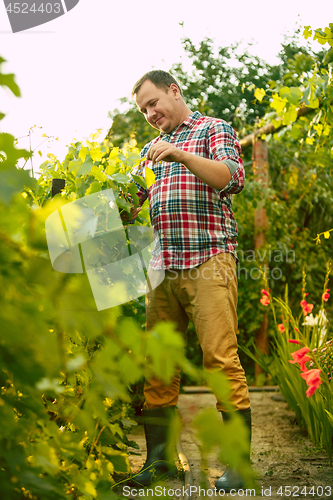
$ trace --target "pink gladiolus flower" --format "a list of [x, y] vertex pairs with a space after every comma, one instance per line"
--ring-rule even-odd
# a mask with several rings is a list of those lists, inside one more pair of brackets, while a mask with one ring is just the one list
[[309, 313], [311, 313], [315, 305], [307, 303], [305, 300], [302, 300], [300, 303], [301, 306], [303, 310], [303, 313], [305, 316]]
[[285, 332], [285, 328], [283, 324], [278, 324], [278, 328], [281, 333], [284, 333]]
[[265, 295], [264, 294], [260, 300], [260, 303], [265, 306], [268, 306], [270, 302], [270, 300], [268, 296]]
[[308, 315], [306, 314], [311, 313], [314, 307], [314, 306], [315, 305], [311, 304], [308, 303], [306, 307], [305, 313], [303, 314]]
[[300, 344], [299, 340], [293, 339], [288, 339], [288, 341], [289, 343]]
[[321, 369], [313, 369], [307, 371], [303, 373], [301, 373], [301, 376], [306, 382], [309, 387], [307, 391], [306, 392], [307, 397], [309, 397], [313, 395], [316, 389], [318, 389], [321, 383], [322, 384], [323, 383], [320, 378]]
[[293, 360], [289, 360], [289, 362], [293, 364], [297, 363], [300, 365], [301, 371], [306, 371], [308, 370], [306, 366], [304, 364], [312, 359], [306, 354], [310, 351], [309, 347], [304, 347], [292, 353], [291, 354], [293, 358]]
[[263, 295], [261, 299], [260, 298], [260, 303], [265, 306], [268, 306], [270, 302], [269, 294], [270, 290], [270, 287], [268, 292], [264, 289], [261, 290], [261, 292]]
[[325, 291], [322, 295], [322, 300], [326, 302], [327, 302], [330, 297], [330, 294], [328, 293], [330, 290], [331, 289], [327, 289], [326, 292]]

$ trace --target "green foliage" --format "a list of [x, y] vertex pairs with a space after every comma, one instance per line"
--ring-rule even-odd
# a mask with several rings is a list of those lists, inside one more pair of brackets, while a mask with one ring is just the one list
[[[100, 143], [96, 141], [100, 133], [91, 135], [91, 140], [87, 140], [85, 144], [79, 141], [70, 145], [68, 153], [62, 163], [52, 154], [48, 154], [48, 160], [40, 166], [41, 175], [38, 180], [38, 190], [30, 192], [34, 202], [42, 205], [51, 198], [53, 178], [66, 179], [65, 188], [62, 192], [62, 196], [70, 201], [109, 188], [119, 195], [116, 200], [119, 210], [129, 213], [132, 206], [138, 207], [138, 200], [131, 172], [138, 164], [140, 160], [139, 150], [135, 146], [135, 141], [125, 144], [121, 150], [113, 146], [107, 139]], [[147, 214], [144, 210], [140, 215], [139, 222], [147, 221]], [[135, 179], [145, 187], [147, 186], [145, 178]]]
[[[271, 121], [279, 130], [276, 134], [261, 138], [269, 142], [269, 167], [270, 181], [268, 189], [260, 189], [260, 181], [253, 180], [253, 173], [247, 168], [247, 182], [241, 195], [234, 198], [234, 213], [239, 225], [239, 252], [241, 257], [239, 279], [239, 317], [240, 343], [249, 346], [252, 342], [253, 335], [261, 323], [264, 307], [257, 304], [261, 283], [260, 278], [255, 282], [251, 275], [251, 267], [259, 271], [260, 266], [265, 269], [269, 279], [269, 285], [275, 295], [283, 297], [285, 284], [290, 282], [289, 302], [293, 306], [300, 301], [302, 283], [302, 269], [306, 269], [309, 276], [308, 291], [313, 298], [324, 277], [326, 263], [333, 250], [332, 239], [324, 246], [316, 246], [316, 233], [326, 234], [333, 224], [332, 199], [332, 136], [328, 132], [332, 103], [330, 50], [316, 54], [297, 47], [293, 43], [284, 46], [280, 56], [284, 63], [280, 80], [267, 84], [265, 88], [257, 88], [254, 95], [263, 103], [269, 99], [270, 107], [264, 119], [258, 126]], [[255, 262], [252, 262], [254, 225], [254, 210], [261, 207], [266, 209], [269, 222], [265, 246], [256, 252]], [[298, 118], [296, 111], [302, 103], [314, 108], [314, 113]], [[274, 335], [274, 330], [270, 326], [268, 334]], [[321, 305], [315, 302], [316, 309]], [[244, 159], [248, 158], [245, 150]]]
[[[191, 110], [198, 110], [204, 114], [224, 119], [234, 127], [240, 135], [244, 135], [259, 120], [263, 118], [267, 110], [267, 100], [262, 100], [265, 95], [270, 97], [281, 85], [299, 87], [299, 78], [305, 74], [309, 76], [314, 64], [321, 60], [324, 53], [314, 54], [310, 48], [299, 47], [295, 41], [295, 37], [285, 41], [279, 54], [281, 63], [277, 65], [271, 65], [250, 53], [251, 46], [244, 47], [240, 44], [236, 44], [229, 47], [216, 47], [213, 40], [207, 37], [196, 46], [189, 38], [183, 38], [182, 43], [189, 60], [192, 64], [193, 71], [184, 68], [182, 63], [174, 63], [169, 72], [180, 82], [186, 101]], [[120, 147], [131, 138], [135, 138], [140, 148], [159, 134], [146, 122], [133, 101], [123, 97], [120, 103], [129, 105], [127, 111], [122, 113], [117, 109], [110, 113], [113, 123], [107, 135], [116, 146]], [[290, 106], [290, 116], [286, 115], [286, 120], [294, 118], [294, 108]], [[276, 105], [285, 106], [286, 100], [279, 101], [277, 93]], [[330, 58], [325, 56], [328, 63]], [[295, 95], [291, 99], [295, 102]]]
[[[328, 377], [325, 363], [320, 355], [325, 349], [328, 334], [325, 307], [326, 300], [322, 296], [320, 309], [315, 318], [309, 319], [302, 311], [297, 318], [293, 313], [288, 300], [288, 288], [286, 288], [284, 300], [272, 297], [271, 292], [269, 295], [272, 312], [275, 322], [275, 341], [272, 358], [263, 355], [255, 348], [257, 358], [247, 347], [241, 347], [253, 360], [257, 360], [264, 370], [270, 374], [278, 385], [288, 404], [295, 412], [299, 424], [306, 427], [310, 436], [314, 443], [325, 448], [329, 456], [330, 464], [332, 464], [333, 438], [333, 427], [331, 423], [331, 418], [333, 411], [332, 382]], [[289, 362], [293, 360], [291, 354], [295, 351], [294, 344], [289, 343], [290, 339], [297, 341], [298, 344], [309, 347], [309, 369], [317, 368], [321, 370], [321, 377], [322, 383], [312, 396], [306, 396], [306, 383], [300, 376], [299, 368]], [[332, 265], [328, 264], [324, 288], [324, 292], [326, 292]], [[303, 301], [306, 296], [305, 275], [303, 275]], [[276, 303], [281, 314], [277, 316]], [[278, 323], [280, 317], [282, 322]]]
[[[181, 63], [174, 64], [170, 71], [178, 80], [183, 90], [186, 102], [191, 109], [198, 110], [204, 114], [224, 119], [232, 124], [236, 129], [240, 129], [255, 122], [256, 118], [264, 116], [266, 104], [253, 106], [253, 92], [254, 84], [264, 86], [271, 80], [277, 80], [280, 75], [280, 68], [276, 66], [271, 66], [249, 53], [238, 45], [227, 47], [219, 47], [216, 53], [212, 39], [206, 38], [200, 43], [197, 49], [190, 39], [186, 38], [182, 42], [186, 52], [193, 65], [193, 70], [192, 74], [183, 68]], [[146, 122], [134, 103], [123, 97], [120, 102], [129, 104], [129, 109], [121, 114], [117, 109], [110, 113], [113, 123], [107, 135], [116, 146], [121, 146], [131, 138], [135, 137], [140, 148], [159, 134]]]
[[6, 60], [0, 56], [0, 86], [5, 87], [7, 87], [16, 97], [20, 97], [21, 93], [20, 94], [20, 90], [15, 80], [15, 75], [13, 74], [3, 74], [1, 68], [2, 64], [6, 62]]
[[[202, 470], [205, 470], [206, 462], [208, 454], [212, 452], [214, 448], [218, 448], [219, 459], [222, 463], [227, 464], [236, 469], [246, 482], [246, 488], [255, 488], [254, 474], [247, 458], [248, 454], [248, 430], [241, 418], [234, 412], [230, 421], [222, 425], [221, 420], [214, 409], [208, 408], [196, 416], [194, 422], [194, 426], [197, 432], [197, 438], [199, 442], [202, 455]], [[226, 450], [233, 450], [230, 452], [226, 453]]]
[[[105, 182], [121, 190], [123, 200], [128, 194], [125, 184], [128, 180], [125, 170], [131, 168], [137, 161], [137, 154], [127, 150], [122, 153], [112, 150], [101, 170], [94, 170], [95, 162], [103, 161], [102, 155], [108, 152], [107, 146], [89, 142], [85, 150], [77, 145], [71, 147], [63, 166], [52, 156], [42, 168], [44, 173], [34, 185], [21, 185], [17, 182], [9, 200], [1, 198], [0, 260], [1, 274], [1, 288], [4, 292], [1, 296], [1, 395], [0, 412], [3, 425], [0, 433], [1, 447], [1, 484], [5, 498], [20, 498], [25, 492], [37, 498], [95, 498], [112, 487], [118, 474], [129, 473], [129, 463], [126, 451], [129, 443], [125, 435], [136, 423], [130, 420], [128, 385], [155, 371], [145, 360], [146, 354], [155, 359], [166, 337], [161, 337], [158, 346], [150, 345], [144, 333], [132, 319], [121, 319], [122, 312], [120, 308], [97, 312], [86, 276], [61, 274], [52, 270], [47, 253], [44, 224], [47, 217], [62, 203], [61, 198], [50, 200], [52, 173], [66, 178], [66, 192], [63, 199], [68, 201], [87, 192], [103, 189]], [[14, 161], [10, 165], [14, 180], [21, 180], [21, 171], [17, 170]], [[7, 194], [11, 185], [5, 177], [2, 187]], [[90, 163], [90, 172], [85, 172], [84, 163]], [[4, 142], [4, 152], [11, 151]], [[35, 204], [32, 208], [28, 192]]]
[[[85, 144], [78, 142], [71, 145], [63, 163], [51, 154], [41, 168], [42, 173], [37, 182], [16, 167], [17, 159], [28, 156], [26, 151], [16, 149], [12, 137], [2, 133], [0, 170], [3, 175], [0, 193], [0, 389], [0, 478], [2, 498], [16, 500], [31, 498], [35, 500], [60, 499], [86, 500], [118, 498], [113, 489], [130, 471], [127, 447], [139, 447], [126, 436], [137, 424], [132, 418], [130, 390], [145, 377], [160, 376], [168, 383], [177, 365], [192, 379], [203, 378], [184, 356], [184, 341], [171, 324], [163, 323], [145, 333], [142, 299], [102, 311], [97, 311], [86, 274], [63, 274], [53, 270], [49, 259], [45, 233], [45, 222], [49, 215], [66, 203], [108, 187], [118, 192], [117, 205], [128, 213], [133, 203], [136, 207], [138, 202], [130, 175], [131, 170], [136, 166], [139, 156], [134, 144], [125, 146], [122, 150], [110, 146], [107, 141], [98, 144], [95, 136]], [[66, 179], [65, 191], [51, 199], [52, 178]], [[132, 177], [144, 186], [154, 181], [148, 169], [145, 178]], [[148, 225], [147, 213], [143, 210], [137, 225]], [[236, 465], [242, 459], [241, 453], [231, 453]], [[227, 394], [226, 381], [221, 381], [221, 386]]]
[[[317, 349], [313, 349], [313, 353], [314, 352], [323, 370], [327, 375], [329, 380], [332, 381], [333, 371], [333, 339], [326, 342]], [[309, 368], [314, 368], [314, 364], [309, 363]]]
[[[152, 128], [144, 119], [141, 113], [135, 105], [132, 103], [126, 113], [120, 113], [120, 111], [116, 109], [111, 113], [109, 115], [112, 120], [112, 125], [109, 130], [106, 137], [107, 139], [111, 140], [114, 146], [121, 147], [130, 139], [134, 138], [138, 141], [138, 145], [141, 149], [145, 144], [149, 142], [159, 134], [157, 130]], [[120, 101], [127, 102], [129, 101], [125, 98]]]
[[[261, 183], [254, 179], [253, 173], [246, 164], [247, 178], [244, 190], [233, 199], [234, 213], [239, 226], [238, 251], [240, 261], [238, 269], [239, 294], [238, 307], [239, 333], [239, 345], [251, 346], [256, 331], [260, 328], [265, 309], [259, 302], [260, 291], [263, 285], [260, 270], [265, 268], [272, 292], [277, 296], [283, 296], [286, 283], [289, 283], [289, 300], [292, 307], [299, 303], [302, 292], [302, 268], [307, 270], [309, 295], [314, 298], [316, 308], [320, 308], [320, 303], [316, 303], [316, 296], [325, 274], [325, 265], [333, 250], [332, 239], [325, 240], [325, 245], [316, 245], [315, 237], [318, 232], [322, 232], [333, 226], [332, 195], [332, 165], [330, 151], [322, 151], [316, 154], [311, 145], [304, 145], [301, 149], [297, 139], [285, 135], [283, 140], [270, 139], [269, 160], [270, 183], [268, 189], [263, 189]], [[266, 244], [258, 250], [254, 251], [254, 237], [255, 231], [254, 220], [255, 210], [261, 207], [266, 208], [269, 224], [266, 234]], [[253, 369], [248, 360], [240, 355], [249, 376]], [[268, 333], [274, 343], [272, 322], [270, 317]], [[329, 317], [333, 314], [328, 311]]]
[[[317, 40], [320, 44], [325, 45], [327, 42], [332, 48], [333, 44], [333, 23], [330, 23], [328, 28], [327, 26], [324, 30], [319, 29], [315, 30], [314, 33], [313, 40]], [[306, 39], [312, 36], [312, 31], [310, 27], [311, 26], [305, 26], [303, 34]]]
[[[315, 145], [315, 151], [331, 149], [333, 144], [332, 140], [333, 96], [332, 66], [333, 62], [332, 34], [333, 24], [323, 30], [315, 30], [314, 39], [323, 45], [327, 42], [331, 47], [316, 54], [302, 50], [285, 59], [286, 69], [280, 80], [274, 81], [265, 87], [256, 89], [255, 96], [260, 96], [263, 103], [263, 95], [267, 97], [266, 101], [271, 109], [267, 117], [277, 128], [281, 126], [291, 126], [295, 124], [300, 114], [300, 108], [305, 107], [312, 109], [314, 113], [303, 116], [302, 122], [293, 128], [289, 127], [293, 138], [297, 137], [301, 145], [305, 144]], [[308, 25], [303, 32], [305, 38], [309, 38], [313, 32]]]
[[[17, 170], [15, 166], [18, 160], [22, 158], [26, 159], [30, 157], [30, 153], [28, 151], [21, 149], [17, 149], [15, 146], [15, 139], [12, 135], [5, 133], [0, 133], [0, 169], [2, 181], [0, 187], [0, 201], [6, 205], [9, 205], [16, 193], [22, 192], [25, 185], [32, 187], [34, 184], [34, 180], [29, 177], [29, 173], [27, 171]], [[20, 97], [20, 91], [15, 81], [15, 78], [13, 74], [6, 74], [2, 73], [1, 65], [6, 61], [0, 56], [0, 86], [6, 86], [15, 96]], [[0, 120], [4, 119], [4, 114], [0, 112]]]
[[[152, 182], [147, 171], [146, 179], [133, 177], [132, 171], [139, 161], [139, 150], [134, 142], [127, 142], [136, 132], [139, 147], [155, 134], [138, 111], [119, 117], [119, 134], [114, 127], [113, 136], [119, 143], [97, 142], [97, 134], [88, 141], [72, 143], [62, 164], [51, 154], [41, 168], [42, 174], [37, 181], [16, 167], [17, 159], [30, 157], [28, 152], [16, 149], [14, 138], [8, 134], [0, 134], [0, 170], [3, 175], [0, 191], [0, 311], [1, 348], [0, 443], [0, 481], [4, 498], [18, 499], [29, 495], [37, 499], [66, 498], [114, 498], [112, 490], [120, 477], [129, 471], [127, 451], [127, 433], [136, 423], [132, 421], [131, 398], [140, 398], [138, 389], [144, 376], [158, 374], [168, 380], [175, 365], [181, 366], [187, 379], [195, 383], [203, 380], [216, 388], [216, 382], [197, 371], [184, 355], [184, 342], [169, 324], [157, 325], [152, 332], [144, 332], [144, 307], [142, 298], [122, 306], [97, 312], [86, 275], [65, 275], [52, 270], [47, 253], [44, 225], [48, 216], [65, 203], [108, 188], [117, 192], [117, 208], [128, 213], [138, 202], [132, 179], [145, 186]], [[325, 263], [332, 252], [332, 239], [328, 238], [325, 245], [316, 245], [316, 234], [327, 234], [333, 225], [331, 133], [332, 113], [331, 49], [314, 54], [291, 43], [283, 47], [280, 68], [271, 67], [247, 54], [237, 57], [237, 46], [214, 53], [212, 42], [206, 38], [198, 49], [188, 40], [184, 41], [197, 73], [187, 74], [176, 64], [173, 72], [183, 84], [190, 103], [203, 112], [229, 120], [240, 131], [246, 131], [245, 120], [249, 123], [264, 115], [269, 99], [271, 110], [265, 119], [286, 125], [273, 137], [265, 137], [270, 145], [270, 185], [267, 190], [252, 176], [250, 155], [245, 151], [243, 156], [247, 172], [247, 184], [241, 195], [234, 198], [235, 215], [239, 225], [239, 344], [250, 346], [266, 309], [258, 302], [262, 284], [259, 269], [267, 261], [283, 273], [279, 279], [270, 278], [270, 287], [276, 296], [282, 296], [286, 282], [291, 283], [287, 309], [280, 310], [284, 324], [302, 295], [302, 269], [307, 268], [309, 297], [314, 297], [325, 272]], [[273, 359], [261, 357], [261, 363], [281, 385], [281, 389], [300, 420], [304, 419], [313, 439], [325, 445], [330, 453], [332, 408], [322, 385], [310, 399], [305, 396], [305, 383], [289, 360], [292, 349], [282, 333], [274, 345]], [[225, 442], [225, 436], [211, 414], [196, 420], [199, 437], [211, 447]], [[266, 246], [254, 253], [254, 210], [266, 207], [270, 222]], [[52, 178], [66, 179], [65, 191], [51, 199]], [[14, 76], [0, 74], [0, 82], [19, 96]], [[242, 460], [242, 449], [230, 443], [238, 455], [225, 455], [221, 447], [221, 459], [236, 463]], [[301, 103], [314, 108], [314, 114], [295, 119], [295, 111]], [[150, 225], [147, 202], [133, 226]], [[201, 364], [195, 345], [196, 339], [191, 330], [190, 358]], [[242, 64], [241, 68], [230, 69], [228, 64], [233, 57]], [[318, 37], [330, 44], [330, 34], [326, 28]], [[313, 300], [316, 316], [323, 303]], [[314, 339], [309, 328], [305, 326], [304, 334]], [[237, 424], [231, 434], [238, 436]], [[271, 335], [280, 335], [270, 326]], [[214, 429], [214, 438], [207, 428]]]
[[253, 107], [253, 94], [254, 82], [257, 87], [262, 87], [271, 81], [279, 78], [281, 70], [279, 66], [271, 66], [248, 52], [249, 48], [244, 49], [240, 44], [233, 45], [229, 47], [214, 47], [213, 39], [205, 38], [197, 48], [189, 38], [183, 40], [183, 45], [193, 66], [192, 74], [184, 70], [181, 63], [172, 65], [172, 72], [179, 81], [183, 89], [186, 101], [191, 109], [197, 109], [204, 114], [224, 119], [228, 122], [238, 131], [246, 125], [251, 125], [265, 113], [265, 106], [259, 103]]
[[[315, 235], [333, 227], [332, 144], [332, 134], [327, 135], [327, 125], [331, 122], [329, 104], [332, 82], [327, 77], [331, 68], [332, 50], [315, 53], [308, 47], [299, 46], [294, 36], [285, 41], [279, 54], [280, 66], [272, 66], [253, 57], [239, 46], [216, 48], [212, 40], [206, 38], [197, 47], [187, 38], [183, 43], [194, 71], [185, 71], [181, 63], [172, 65], [171, 73], [181, 82], [187, 103], [194, 109], [229, 121], [238, 131], [240, 137], [252, 131], [254, 121], [258, 118], [262, 120], [258, 125], [273, 121], [280, 129], [276, 134], [262, 137], [269, 143], [269, 166], [270, 182], [268, 190], [253, 176], [251, 152], [250, 148], [243, 151], [242, 156], [246, 171], [246, 182], [243, 192], [233, 198], [233, 207], [239, 230], [238, 245], [240, 262], [238, 269], [239, 295], [238, 303], [239, 343], [247, 346], [251, 345], [255, 334], [261, 325], [265, 308], [257, 303], [262, 285], [260, 267], [269, 266], [270, 286], [276, 296], [283, 296], [286, 282], [292, 283], [289, 300], [292, 305], [299, 303], [302, 284], [302, 270], [305, 265], [309, 275], [308, 288], [310, 295], [314, 296], [324, 277], [326, 261], [333, 251], [332, 239], [319, 248], [315, 243]], [[142, 145], [153, 137], [145, 135], [149, 126], [133, 104], [129, 111], [117, 117], [123, 125], [118, 139], [120, 144], [127, 140], [136, 127], [138, 146]], [[261, 207], [266, 208], [270, 225], [266, 234], [266, 245], [258, 251], [254, 251], [254, 224], [255, 210]], [[201, 366], [201, 353], [193, 327], [190, 323], [188, 334], [187, 355], [196, 365]], [[296, 119], [295, 112], [303, 98], [305, 104], [320, 105], [313, 113]], [[241, 353], [242, 361], [250, 377], [253, 371], [253, 367]], [[183, 377], [183, 383], [192, 383], [187, 378]], [[269, 326], [272, 341], [274, 330]], [[327, 105], [323, 106], [324, 92]], [[151, 134], [157, 133], [150, 126]], [[281, 129], [283, 120], [286, 125]]]
[[[101, 312], [97, 312], [86, 276], [61, 274], [52, 270], [48, 257], [43, 227], [45, 219], [54, 208], [54, 203], [46, 204], [43, 208], [31, 210], [26, 198], [19, 194], [8, 208], [1, 205], [0, 259], [1, 277], [1, 329], [0, 417], [2, 424], [0, 432], [0, 477], [3, 497], [17, 499], [26, 494], [38, 499], [57, 498], [100, 498], [107, 492], [111, 498], [111, 489], [119, 476], [129, 472], [127, 445], [136, 446], [128, 441], [126, 435], [136, 423], [131, 420], [129, 386], [144, 377], [159, 372], [168, 381], [176, 362], [193, 378], [195, 374], [182, 355], [182, 340], [170, 325], [164, 324], [148, 334], [132, 319], [126, 317], [120, 307]], [[168, 362], [168, 370], [161, 372], [161, 363]], [[152, 360], [149, 364], [146, 355]], [[168, 350], [174, 355], [167, 355]]]

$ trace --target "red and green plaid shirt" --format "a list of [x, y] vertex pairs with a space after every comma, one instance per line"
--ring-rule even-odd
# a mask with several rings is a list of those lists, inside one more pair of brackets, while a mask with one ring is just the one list
[[149, 197], [150, 216], [155, 235], [155, 244], [150, 264], [153, 269], [183, 269], [195, 267], [221, 252], [231, 252], [237, 260], [236, 250], [237, 224], [232, 211], [232, 195], [241, 191], [244, 186], [245, 175], [243, 163], [240, 157], [240, 145], [234, 129], [223, 120], [201, 115], [199, 112], [194, 112], [179, 126], [169, 134], [161, 134], [145, 146], [141, 152], [141, 157], [145, 157], [150, 147], [160, 140], [166, 141], [190, 153], [226, 163], [230, 170], [232, 177], [227, 186], [219, 191], [207, 185], [180, 163], [163, 161], [155, 164], [147, 160], [140, 164], [136, 173], [141, 175], [147, 165], [155, 173], [155, 182], [147, 191], [137, 184], [140, 205]]

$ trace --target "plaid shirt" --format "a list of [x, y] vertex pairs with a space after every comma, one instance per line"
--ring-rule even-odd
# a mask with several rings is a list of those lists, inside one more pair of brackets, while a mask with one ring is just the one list
[[223, 120], [201, 115], [199, 112], [194, 112], [179, 126], [169, 134], [162, 133], [143, 148], [140, 157], [145, 157], [150, 147], [160, 140], [166, 141], [190, 153], [226, 163], [230, 170], [232, 177], [227, 186], [219, 191], [207, 185], [193, 174], [181, 163], [163, 161], [155, 164], [147, 160], [140, 164], [136, 173], [141, 175], [147, 165], [155, 173], [155, 182], [147, 191], [137, 183], [140, 205], [149, 197], [150, 216], [155, 235], [155, 245], [150, 263], [152, 269], [183, 269], [195, 267], [221, 252], [231, 252], [237, 260], [236, 250], [237, 224], [232, 211], [232, 195], [241, 191], [244, 186], [245, 174], [240, 154], [241, 149], [234, 129]]

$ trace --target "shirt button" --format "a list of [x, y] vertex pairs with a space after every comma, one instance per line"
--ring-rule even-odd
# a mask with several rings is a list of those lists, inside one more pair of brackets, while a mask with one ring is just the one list
[[160, 238], [164, 238], [164, 234], [162, 232], [160, 236], [162, 237]]

